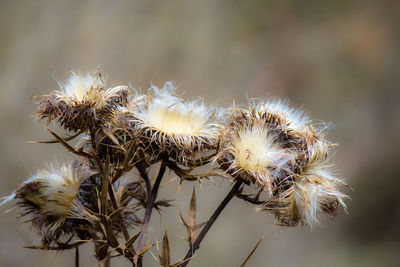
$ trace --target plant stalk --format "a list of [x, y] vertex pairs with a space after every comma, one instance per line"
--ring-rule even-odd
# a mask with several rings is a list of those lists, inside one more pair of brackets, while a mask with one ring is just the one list
[[180, 267], [185, 267], [189, 262], [194, 253], [199, 247], [201, 242], [219, 216], [223, 210], [238, 191], [243, 182], [237, 180], [227, 195], [220, 204], [210, 218], [202, 229], [198, 236], [188, 251]]
[[164, 175], [166, 169], [166, 165], [162, 161], [161, 164], [157, 173], [157, 176], [154, 184], [151, 190], [151, 194], [147, 196], [147, 199], [146, 208], [142, 225], [139, 237], [138, 238], [138, 244], [137, 251], [140, 252], [140, 250], [144, 247], [145, 243], [145, 237], [148, 230], [151, 214], [154, 207], [154, 204], [157, 197], [159, 187], [162, 179]]

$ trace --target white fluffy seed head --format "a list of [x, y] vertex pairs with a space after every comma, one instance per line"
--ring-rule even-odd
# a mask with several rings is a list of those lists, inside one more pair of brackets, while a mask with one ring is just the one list
[[311, 122], [310, 118], [301, 110], [292, 108], [288, 105], [286, 101], [280, 100], [272, 100], [264, 102], [262, 101], [256, 102], [251, 103], [251, 109], [256, 110], [258, 115], [259, 116], [265, 114], [270, 114], [279, 118], [282, 120], [282, 126], [288, 130], [299, 131], [303, 131], [305, 127], [309, 125]]
[[71, 203], [78, 193], [81, 182], [81, 176], [74, 170], [69, 167], [64, 165], [59, 170], [42, 171], [37, 174], [39, 179], [43, 180], [45, 187], [43, 194], [47, 196], [47, 201], [43, 208], [43, 211], [50, 214], [51, 213], [57, 215], [63, 215], [67, 214], [70, 209]]
[[212, 115], [212, 110], [208, 108], [198, 101], [188, 102], [184, 101], [184, 100], [173, 95], [175, 90], [173, 83], [167, 82], [162, 90], [154, 86], [151, 89], [154, 95], [148, 105], [147, 112], [142, 114], [144, 119], [155, 129], [168, 135], [182, 135], [193, 136], [206, 133], [207, 123]]
[[101, 79], [101, 76], [96, 75], [96, 76], [88, 73], [84, 75], [73, 72], [69, 78], [66, 83], [60, 83], [61, 90], [65, 95], [66, 98], [70, 100], [75, 100], [81, 102], [90, 95], [92, 90], [104, 88], [105, 84], [103, 79]]
[[249, 182], [253, 182], [260, 187], [271, 192], [274, 185], [286, 177], [290, 167], [290, 163], [294, 161], [296, 154], [290, 149], [282, 146], [276, 132], [272, 131], [265, 122], [264, 120], [253, 115], [249, 115], [244, 111], [238, 113], [233, 115], [233, 122], [225, 127], [226, 128], [222, 131], [220, 149], [215, 157], [220, 166], [236, 178]]
[[180, 154], [180, 149], [184, 150], [186, 154], [191, 153], [195, 150], [199, 151], [203, 148], [215, 146], [218, 140], [220, 125], [214, 122], [213, 117], [215, 110], [204, 105], [200, 99], [196, 101], [186, 101], [175, 94], [175, 88], [172, 82], [167, 82], [164, 87], [160, 89], [153, 85], [149, 90], [146, 102], [137, 106], [132, 113], [135, 118], [133, 121], [137, 132], [150, 135], [150, 141], [155, 143], [163, 149], [175, 149], [177, 154]]
[[84, 74], [72, 72], [71, 76], [69, 78], [65, 83], [59, 82], [60, 90], [55, 92], [58, 100], [63, 101], [73, 106], [73, 105], [86, 103], [90, 105], [99, 109], [103, 108], [107, 105], [107, 101], [111, 98], [120, 96], [122, 91], [127, 91], [129, 87], [123, 86], [118, 86], [111, 88], [106, 89], [106, 82], [104, 76], [100, 72], [94, 73], [88, 73]]
[[264, 172], [268, 167], [278, 168], [290, 159], [288, 157], [288, 152], [278, 146], [274, 142], [274, 136], [268, 133], [268, 129], [258, 125], [252, 127], [246, 126], [238, 131], [236, 135], [233, 137], [231, 150], [232, 154], [237, 162], [237, 164], [242, 169], [246, 171], [257, 172]]
[[49, 215], [62, 217], [67, 215], [70, 210], [72, 202], [78, 194], [79, 188], [84, 178], [83, 173], [68, 165], [64, 165], [58, 168], [51, 167], [47, 170], [40, 170], [29, 179], [18, 187], [15, 197], [21, 208], [32, 209], [29, 205], [31, 203], [35, 204], [40, 209], [35, 212], [45, 215]]
[[325, 174], [326, 170], [321, 173], [316, 173], [310, 172], [304, 176], [304, 179], [294, 184], [294, 202], [302, 221], [306, 224], [311, 226], [319, 222], [317, 216], [319, 213], [323, 212], [332, 217], [336, 215], [338, 206], [341, 205], [346, 208], [344, 200], [348, 196], [338, 191], [338, 186], [345, 184], [340, 180], [333, 177], [328, 177], [320, 176], [320, 174]]

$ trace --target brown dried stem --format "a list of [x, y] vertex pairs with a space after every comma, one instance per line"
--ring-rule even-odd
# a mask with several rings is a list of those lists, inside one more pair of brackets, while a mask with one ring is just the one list
[[[147, 197], [146, 208], [142, 225], [140, 235], [139, 235], [137, 251], [140, 251], [144, 246], [145, 242], [145, 238], [148, 228], [152, 211], [154, 207], [154, 205], [158, 192], [159, 187], [162, 179], [164, 175], [166, 168], [166, 166], [163, 161], [162, 161], [158, 170], [156, 174], [156, 178], [153, 187], [152, 187], [150, 195], [147, 195]], [[146, 181], [146, 177], [142, 177], [145, 181]], [[148, 181], [148, 176], [147, 179]]]
[[237, 180], [227, 195], [217, 208], [205, 225], [202, 229], [198, 236], [191, 247], [188, 251], [183, 261], [185, 261], [179, 266], [183, 267], [187, 265], [192, 257], [194, 253], [199, 247], [201, 242], [221, 213], [230, 201], [236, 194], [239, 190], [240, 186], [243, 185], [241, 181]]
[[79, 248], [78, 245], [75, 249], [75, 267], [79, 267]]

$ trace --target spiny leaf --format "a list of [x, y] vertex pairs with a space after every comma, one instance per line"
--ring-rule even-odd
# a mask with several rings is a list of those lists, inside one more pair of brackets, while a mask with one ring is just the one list
[[168, 237], [167, 232], [167, 230], [165, 230], [165, 233], [163, 239], [162, 248], [162, 252], [160, 257], [160, 261], [163, 266], [165, 267], [169, 267], [170, 265], [170, 250]]
[[125, 246], [128, 247], [130, 247], [136, 240], [139, 236], [140, 234], [140, 232], [136, 234], [127, 241]]
[[204, 222], [194, 225], [192, 229], [194, 230], [192, 231], [197, 231], [198, 230], [206, 224], [206, 222]]
[[194, 230], [194, 227], [196, 223], [196, 198], [195, 187], [193, 187], [193, 190], [191, 199], [188, 212], [188, 223], [190, 228], [189, 235], [189, 244], [192, 245], [192, 244], [195, 239], [196, 230]]
[[192, 197], [191, 198], [188, 213], [188, 223], [192, 228], [195, 224], [196, 220], [196, 196], [195, 187], [193, 187]]
[[196, 231], [202, 227], [203, 225], [204, 227], [205, 222], [198, 224], [196, 224], [196, 196], [195, 189], [193, 186], [193, 191], [191, 199], [189, 206], [188, 215], [188, 219], [187, 223], [180, 212], [180, 220], [181, 222], [185, 227], [187, 231], [188, 235], [188, 237], [184, 239], [188, 241], [190, 246], [191, 246], [196, 237]]
[[91, 158], [93, 157], [92, 155], [82, 151], [78, 151], [70, 145], [61, 137], [59, 136], [54, 132], [48, 129], [47, 129], [56, 139], [59, 142], [69, 151], [80, 156], [87, 157], [87, 158]]
[[[59, 143], [59, 140], [57, 139], [52, 139], [54, 140], [44, 141], [28, 141], [28, 143], [37, 144], [46, 144]], [[66, 141], [70, 141], [77, 137], [78, 136], [83, 133], [83, 131], [79, 131], [79, 132], [71, 136], [69, 136], [62, 138], [62, 139]]]
[[138, 254], [139, 256], [143, 254], [148, 251], [148, 250], [154, 246], [154, 244], [148, 244], [146, 245], [140, 250]]
[[113, 220], [116, 216], [120, 215], [123, 210], [123, 208], [122, 207], [118, 208], [118, 209], [114, 211], [108, 216], [110, 220]]
[[55, 247], [45, 246], [23, 246], [23, 248], [31, 249], [44, 250], [66, 250], [74, 248], [79, 246], [87, 242], [88, 241], [83, 241], [78, 241], [74, 243], [70, 244], [66, 244], [62, 246]]
[[248, 261], [254, 253], [257, 248], [264, 239], [265, 237], [265, 235], [261, 237], [261, 238], [253, 248], [245, 259], [240, 266], [243, 267], [247, 264]]
[[175, 200], [160, 200], [154, 203], [154, 208], [157, 209], [161, 209], [161, 207], [170, 207], [174, 205], [171, 204], [169, 204]]

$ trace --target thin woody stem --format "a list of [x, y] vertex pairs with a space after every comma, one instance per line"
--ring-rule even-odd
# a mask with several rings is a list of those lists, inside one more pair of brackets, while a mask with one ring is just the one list
[[205, 225], [202, 229], [195, 241], [193, 243], [191, 247], [188, 251], [183, 261], [185, 261], [179, 266], [182, 267], [186, 266], [189, 262], [195, 251], [199, 248], [200, 244], [205, 236], [208, 232], [223, 210], [234, 196], [235, 196], [243, 182], [237, 181], [236, 182], [231, 189], [227, 195], [217, 208]]
[[79, 247], [78, 245], [75, 249], [75, 267], [79, 267]]
[[147, 173], [146, 169], [142, 164], [138, 164], [136, 167], [138, 170], [142, 179], [145, 181], [146, 187], [146, 191], [147, 195], [150, 195], [151, 193], [151, 187], [150, 180]]
[[145, 238], [149, 225], [151, 215], [157, 195], [160, 184], [163, 177], [166, 169], [166, 165], [162, 161], [160, 167], [161, 168], [159, 168], [155, 182], [151, 190], [151, 194], [147, 196], [147, 199], [146, 208], [142, 225], [140, 233], [138, 240], [138, 244], [137, 251], [140, 251], [143, 247], [145, 243]]

